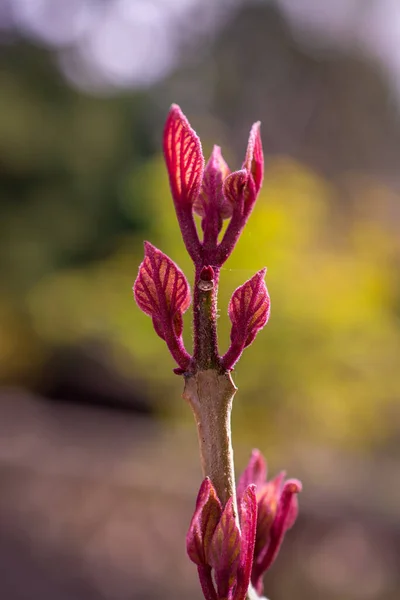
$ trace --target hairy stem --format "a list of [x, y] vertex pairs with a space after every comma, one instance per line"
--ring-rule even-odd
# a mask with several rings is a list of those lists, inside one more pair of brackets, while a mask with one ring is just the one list
[[201, 252], [201, 244], [197, 232], [193, 216], [191, 204], [186, 204], [183, 206], [176, 206], [176, 211], [177, 217], [182, 234], [183, 240], [189, 255], [195, 263], [200, 260]]
[[229, 498], [233, 497], [234, 512], [237, 518], [236, 494], [231, 433], [231, 416], [232, 402], [236, 389], [229, 373], [220, 374], [215, 370], [209, 369], [204, 371], [200, 371], [185, 378], [185, 387], [183, 396], [192, 407], [197, 425], [202, 468], [204, 477], [208, 476], [211, 480], [221, 501], [225, 505]]
[[196, 266], [193, 307], [194, 315], [194, 359], [196, 366], [196, 370], [219, 369], [220, 363], [218, 352], [217, 331], [217, 300], [219, 273], [218, 269], [213, 270], [214, 276], [212, 281], [203, 281], [201, 277], [202, 267]]
[[167, 332], [167, 335], [165, 337], [165, 341], [172, 356], [180, 367], [185, 370], [187, 369], [190, 363], [191, 357], [185, 348], [182, 338], [178, 338], [174, 332], [173, 333], [172, 328]]

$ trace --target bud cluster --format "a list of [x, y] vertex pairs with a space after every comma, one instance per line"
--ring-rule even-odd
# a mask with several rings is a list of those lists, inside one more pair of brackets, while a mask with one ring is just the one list
[[284, 481], [285, 474], [281, 473], [271, 481], [267, 481], [265, 460], [259, 451], [255, 450], [238, 483], [237, 490], [239, 510], [239, 522], [234, 512], [232, 498], [230, 498], [223, 509], [211, 481], [207, 478], [203, 481], [198, 496], [194, 513], [187, 536], [187, 551], [190, 558], [198, 567], [200, 580], [206, 600], [245, 600], [250, 581], [257, 593], [261, 595], [263, 591], [262, 576], [269, 568], [277, 555], [285, 533], [294, 524], [298, 511], [296, 494], [301, 491], [301, 483], [296, 480]]
[[206, 600], [244, 600], [250, 583], [252, 558], [254, 550], [257, 513], [255, 486], [251, 485], [246, 488], [241, 499], [239, 511], [239, 523], [236, 517], [232, 497], [223, 508], [210, 479], [206, 478], [201, 485], [197, 500], [196, 507], [187, 536], [187, 551], [190, 558], [198, 567], [199, 578]]
[[[230, 255], [252, 211], [262, 184], [264, 163], [260, 132], [260, 123], [255, 123], [251, 130], [244, 162], [240, 170], [231, 172], [222, 155], [219, 147], [215, 146], [206, 165], [203, 156], [200, 140], [179, 107], [173, 104], [169, 113], [164, 130], [163, 147], [175, 209], [185, 246], [195, 265], [197, 275], [194, 287], [203, 292], [216, 292], [220, 268]], [[146, 241], [145, 246], [145, 257], [134, 285], [134, 294], [139, 307], [152, 318], [154, 327], [158, 335], [164, 339], [178, 366], [177, 373], [195, 371], [198, 366], [196, 356], [190, 356], [184, 346], [182, 338], [182, 316], [191, 302], [189, 285], [183, 273], [171, 259]], [[216, 356], [221, 371], [228, 371], [232, 369], [246, 346], [251, 344], [259, 330], [264, 327], [269, 318], [270, 300], [264, 280], [265, 272], [264, 268], [235, 291], [230, 302], [228, 313], [232, 323], [230, 347], [223, 357]], [[194, 219], [195, 214], [201, 217], [203, 240], [199, 239]], [[200, 326], [195, 319], [194, 338], [201, 337]], [[220, 242], [219, 240], [224, 219], [230, 220]], [[195, 302], [207, 300], [195, 295]], [[198, 306], [194, 306], [194, 313], [198, 312]], [[211, 340], [215, 347], [217, 340]]]
[[201, 485], [186, 541], [189, 558], [197, 565], [200, 580], [206, 600], [245, 600], [250, 582], [260, 596], [263, 591], [262, 577], [272, 564], [278, 552], [286, 531], [291, 528], [297, 517], [298, 508], [296, 495], [301, 491], [301, 483], [295, 479], [284, 481], [285, 474], [281, 473], [271, 481], [267, 481], [267, 470], [265, 461], [259, 450], [254, 450], [249, 463], [238, 482], [237, 491], [239, 510], [239, 522], [235, 515], [231, 497], [223, 508], [211, 481], [207, 477]]

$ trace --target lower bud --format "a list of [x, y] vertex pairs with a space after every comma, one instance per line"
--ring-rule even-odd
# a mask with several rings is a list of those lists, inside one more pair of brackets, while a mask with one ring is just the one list
[[245, 600], [250, 581], [254, 550], [257, 513], [257, 505], [254, 486], [250, 486], [245, 490], [240, 508], [240, 531], [235, 515], [232, 498], [230, 498], [223, 509], [210, 480], [206, 478], [203, 482], [199, 492], [194, 515], [187, 536], [187, 550], [190, 559], [198, 565], [202, 588], [206, 599], [224, 600], [228, 598], [235, 600]]

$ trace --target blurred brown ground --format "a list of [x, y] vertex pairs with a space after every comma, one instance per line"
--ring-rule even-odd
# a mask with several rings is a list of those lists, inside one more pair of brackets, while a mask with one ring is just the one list
[[[122, 600], [168, 598], [201, 598], [195, 568], [185, 556], [184, 539], [200, 477], [194, 427], [186, 428], [156, 423], [151, 419], [129, 412], [59, 403], [11, 389], [0, 397], [0, 530], [1, 600]], [[366, 462], [330, 456], [314, 451], [298, 458], [290, 473], [302, 471], [306, 493], [302, 495], [300, 519], [286, 538], [281, 554], [266, 581], [266, 591], [272, 598], [396, 600], [399, 596], [400, 510], [400, 481], [387, 462]], [[393, 502], [380, 503], [382, 490], [388, 487]], [[238, 448], [238, 455], [242, 459], [243, 449]]]

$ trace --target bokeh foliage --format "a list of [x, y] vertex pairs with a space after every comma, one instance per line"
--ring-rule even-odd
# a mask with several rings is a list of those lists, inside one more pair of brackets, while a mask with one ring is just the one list
[[[372, 214], [366, 213], [343, 229], [331, 210], [335, 193], [327, 184], [301, 165], [282, 159], [269, 164], [264, 188], [248, 227], [233, 256], [222, 271], [219, 327], [224, 351], [228, 342], [229, 328], [226, 307], [232, 291], [262, 266], [268, 265], [267, 282], [272, 300], [272, 316], [266, 329], [246, 352], [236, 370], [235, 379], [239, 387], [237, 421], [244, 436], [251, 429], [252, 443], [279, 442], [283, 431], [295, 441], [341, 444], [380, 444], [396, 431], [397, 398], [400, 392], [397, 358], [400, 353], [400, 340], [396, 307], [396, 240]], [[28, 292], [25, 307], [37, 335], [47, 346], [79, 343], [87, 339], [105, 339], [115, 347], [116, 356], [115, 367], [128, 372], [134, 368], [159, 383], [158, 389], [167, 389], [167, 395], [180, 394], [181, 381], [170, 373], [173, 365], [161, 340], [153, 333], [150, 320], [137, 309], [132, 299], [131, 288], [142, 253], [141, 236], [124, 235], [110, 256], [91, 265], [60, 270], [38, 281]], [[149, 213], [151, 227], [147, 234], [150, 240], [170, 255], [190, 277], [191, 267], [178, 232], [162, 159], [158, 157], [132, 172], [129, 189], [141, 191], [141, 201]], [[118, 350], [127, 349], [132, 360], [118, 361]], [[186, 342], [190, 345], [190, 316], [186, 321]], [[169, 404], [166, 396], [160, 402]], [[381, 202], [386, 199], [381, 189]]]
[[[0, 299], [0, 376], [4, 382], [32, 384], [54, 348], [97, 339], [113, 348], [114, 367], [128, 377], [137, 372], [152, 383], [156, 403], [162, 412], [188, 416], [180, 400], [181, 380], [170, 373], [174, 365], [161, 341], [153, 332], [150, 320], [136, 308], [130, 291], [142, 256], [142, 242], [146, 237], [175, 260], [191, 279], [192, 270], [181, 240], [170, 197], [165, 169], [159, 152], [162, 123], [147, 94], [128, 94], [98, 99], [70, 90], [57, 74], [47, 54], [22, 45], [8, 51], [7, 69], [1, 70], [0, 110], [2, 173], [0, 240], [4, 291]], [[398, 366], [400, 351], [399, 304], [400, 293], [398, 237], [389, 217], [394, 202], [392, 190], [355, 172], [342, 182], [353, 202], [343, 205], [338, 188], [304, 165], [284, 157], [268, 160], [264, 189], [237, 250], [222, 271], [220, 297], [221, 352], [226, 350], [230, 328], [225, 308], [234, 289], [263, 266], [268, 266], [267, 280], [272, 302], [271, 321], [252, 347], [246, 351], [234, 375], [241, 392], [236, 399], [235, 426], [239, 434], [259, 446], [278, 444], [283, 432], [295, 443], [310, 442], [360, 446], [387, 445], [399, 426], [400, 376]], [[187, 314], [185, 335], [188, 349], [191, 345], [190, 318]], [[205, 148], [219, 140], [204, 139]], [[228, 147], [224, 151], [229, 158], [235, 153]]]

